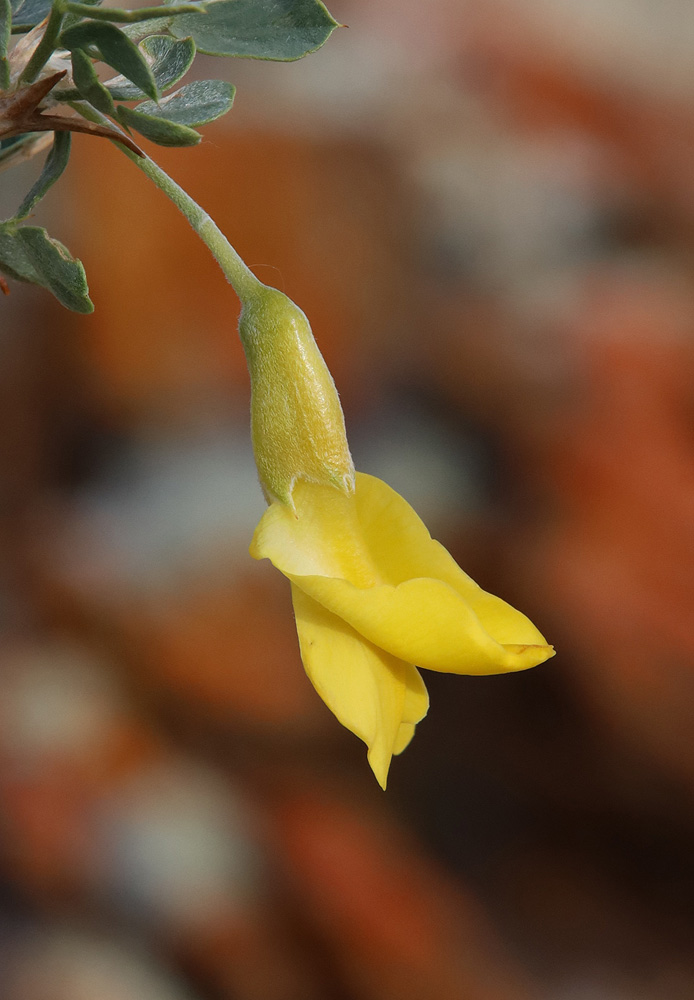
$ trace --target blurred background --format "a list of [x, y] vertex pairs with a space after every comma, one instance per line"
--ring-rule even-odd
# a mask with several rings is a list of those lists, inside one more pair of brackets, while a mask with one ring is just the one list
[[[282, 288], [304, 308], [340, 389], [357, 468], [380, 475], [405, 495], [471, 576], [527, 613], [559, 650], [556, 659], [526, 674], [481, 678], [426, 674], [433, 707], [381, 793], [367, 766], [363, 745], [334, 721], [303, 675], [285, 579], [247, 555], [251, 533], [264, 508], [249, 446], [247, 376], [236, 334], [237, 301], [212, 261], [167, 200], [108, 143], [76, 135], [71, 168], [36, 216], [85, 263], [97, 312], [89, 318], [62, 311], [45, 292], [18, 285], [0, 303], [0, 618], [0, 996], [13, 1000], [690, 1000], [694, 995], [694, 574], [694, 68], [694, 7], [686, 0], [402, 0], [395, 5], [334, 0], [331, 12], [349, 25], [302, 63], [196, 62], [198, 76], [227, 75], [238, 87], [236, 106], [193, 150], [149, 150], [208, 209], [261, 279]], [[41, 165], [34, 163], [3, 175], [0, 209], [9, 216]]]

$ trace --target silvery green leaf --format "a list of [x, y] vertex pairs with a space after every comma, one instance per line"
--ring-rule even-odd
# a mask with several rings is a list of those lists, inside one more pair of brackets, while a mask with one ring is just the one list
[[100, 80], [90, 57], [81, 49], [74, 49], [71, 54], [72, 68], [72, 76], [80, 97], [87, 101], [98, 110], [107, 115], [115, 115], [115, 108], [112, 96]]
[[[141, 41], [140, 48], [149, 63], [157, 86], [160, 92], [165, 92], [182, 78], [191, 66], [195, 55], [195, 44], [191, 38], [177, 39], [162, 35], [153, 35]], [[143, 91], [131, 83], [123, 76], [118, 76], [104, 83], [115, 100], [136, 100], [145, 96]]]
[[119, 28], [108, 22], [87, 20], [63, 32], [61, 36], [61, 45], [70, 50], [94, 47], [98, 50], [104, 62], [123, 75], [155, 101], [158, 95], [156, 84], [149, 65], [137, 46]]
[[35, 284], [41, 284], [37, 273], [32, 264], [28, 253], [18, 234], [16, 226], [12, 223], [0, 223], [0, 269], [10, 277], [18, 280]]
[[119, 105], [117, 109], [118, 118], [127, 127], [133, 129], [154, 143], [164, 146], [189, 146], [198, 144], [201, 140], [201, 135], [190, 127], [170, 121], [165, 118], [142, 113], [135, 109], [131, 109], [124, 105]]
[[12, 0], [12, 30], [16, 33], [27, 31], [43, 20], [49, 14], [53, 0]]
[[51, 238], [43, 228], [35, 227], [23, 227], [18, 230], [19, 237], [24, 246], [31, 264], [39, 278], [41, 284], [55, 295], [64, 306], [78, 313], [91, 313], [94, 307], [89, 297], [86, 277], [82, 263], [71, 256], [66, 247], [58, 241]]
[[204, 80], [191, 82], [158, 102], [146, 102], [137, 106], [136, 110], [141, 114], [165, 119], [176, 124], [197, 127], [217, 119], [231, 109], [236, 89], [228, 82], [216, 80]]
[[7, 57], [11, 34], [12, 12], [10, 0], [0, 0], [0, 90], [5, 90], [9, 87], [10, 77], [10, 70], [9, 61]]
[[72, 257], [67, 249], [58, 241], [51, 238], [42, 227], [17, 227], [13, 222], [0, 224], [0, 269], [11, 277], [45, 287], [67, 308], [80, 313], [89, 313], [93, 311], [93, 305], [89, 297], [85, 273], [81, 262]]
[[192, 36], [199, 51], [211, 55], [236, 56], [285, 61], [296, 60], [320, 47], [338, 25], [320, 0], [216, 0], [209, 4], [205, 14], [184, 14], [172, 18], [168, 29], [177, 37]]
[[30, 214], [35, 206], [45, 195], [50, 188], [59, 178], [68, 164], [71, 147], [71, 132], [55, 132], [53, 144], [44, 164], [41, 174], [23, 201], [15, 216], [16, 219], [24, 219]]

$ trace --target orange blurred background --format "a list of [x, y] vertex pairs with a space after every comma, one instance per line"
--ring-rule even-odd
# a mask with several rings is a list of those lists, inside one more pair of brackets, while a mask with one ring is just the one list
[[[283, 289], [305, 309], [340, 390], [357, 467], [385, 478], [407, 498], [474, 579], [528, 613], [558, 650], [557, 658], [529, 673], [480, 679], [427, 674], [433, 708], [381, 794], [367, 767], [363, 745], [334, 721], [303, 675], [285, 580], [246, 552], [263, 504], [249, 447], [247, 374], [236, 335], [237, 301], [216, 266], [173, 207], [110, 144], [78, 135], [70, 169], [35, 217], [85, 262], [96, 313], [88, 318], [64, 312], [43, 292], [15, 285], [1, 308], [0, 575], [0, 995], [17, 1000], [686, 1000], [694, 996], [694, 637], [694, 437], [694, 216], [693, 9], [686, 3], [471, 0], [363, 4], [334, 0], [332, 13], [350, 26], [297, 65], [199, 59], [198, 77], [225, 75], [239, 87], [233, 113], [207, 129], [197, 150], [147, 150], [210, 212], [260, 278]], [[8, 215], [40, 167], [33, 163], [2, 177]]]

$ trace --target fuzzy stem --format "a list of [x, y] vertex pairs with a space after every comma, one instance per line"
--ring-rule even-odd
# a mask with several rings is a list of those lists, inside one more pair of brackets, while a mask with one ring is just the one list
[[193, 229], [208, 248], [220, 266], [242, 303], [253, 297], [263, 285], [254, 275], [209, 215], [174, 181], [151, 158], [139, 156], [120, 144], [118, 146], [146, 176], [150, 178], [161, 191], [166, 194], [186, 218]]
[[129, 10], [101, 7], [94, 7], [89, 4], [78, 2], [65, 2], [65, 8], [67, 12], [91, 19], [122, 23], [136, 23], [147, 20], [166, 18], [181, 14], [192, 13], [206, 13], [205, 4], [193, 3], [185, 3], [173, 6], [151, 7]]
[[[243, 304], [255, 297], [264, 286], [255, 276], [212, 219], [165, 171], [146, 155], [139, 155], [119, 142], [113, 143], [123, 153], [166, 195], [183, 214], [193, 229], [211, 252]], [[84, 117], [96, 123], [111, 126], [111, 122], [94, 109], [81, 103], [70, 105]]]
[[42, 37], [26, 66], [20, 76], [20, 83], [30, 83], [34, 81], [55, 50], [65, 14], [65, 10], [60, 0], [56, 0], [53, 5]]

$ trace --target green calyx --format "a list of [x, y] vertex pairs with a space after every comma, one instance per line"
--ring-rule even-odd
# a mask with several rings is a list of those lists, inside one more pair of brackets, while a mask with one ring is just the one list
[[293, 508], [292, 491], [299, 480], [334, 486], [346, 493], [354, 490], [354, 469], [346, 437], [343, 412], [332, 377], [316, 343], [306, 316], [287, 296], [275, 289], [260, 284], [253, 294], [244, 299], [239, 328], [251, 379], [251, 427], [253, 446], [261, 484], [268, 500], [277, 500]]

